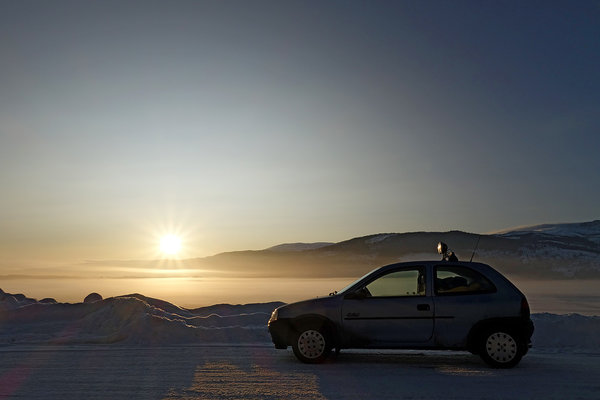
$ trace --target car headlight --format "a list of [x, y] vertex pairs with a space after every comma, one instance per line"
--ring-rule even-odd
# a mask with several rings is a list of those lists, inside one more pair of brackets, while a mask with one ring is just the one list
[[278, 318], [278, 309], [276, 309], [272, 312], [269, 322], [270, 323], [277, 320]]

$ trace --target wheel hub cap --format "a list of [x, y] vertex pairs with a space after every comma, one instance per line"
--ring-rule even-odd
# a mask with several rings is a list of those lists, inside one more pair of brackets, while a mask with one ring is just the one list
[[486, 349], [489, 356], [495, 361], [501, 363], [511, 362], [517, 354], [517, 344], [511, 335], [501, 332], [497, 332], [489, 336], [486, 343]]
[[307, 330], [302, 333], [298, 339], [298, 348], [303, 356], [310, 359], [318, 358], [324, 353], [325, 349], [325, 339], [321, 333], [315, 330]]

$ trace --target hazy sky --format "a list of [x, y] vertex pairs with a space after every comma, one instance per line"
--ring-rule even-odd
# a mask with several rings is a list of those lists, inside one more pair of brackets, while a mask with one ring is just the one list
[[487, 232], [518, 225], [598, 219], [600, 188], [600, 3], [596, 1], [270, 1], [0, 1], [0, 6], [0, 251], [3, 263], [54, 262], [93, 259], [140, 259], [155, 257], [158, 237], [170, 230], [185, 236], [185, 257], [205, 256], [228, 250], [259, 249], [287, 241], [337, 241], [372, 233], [459, 229], [474, 232]]

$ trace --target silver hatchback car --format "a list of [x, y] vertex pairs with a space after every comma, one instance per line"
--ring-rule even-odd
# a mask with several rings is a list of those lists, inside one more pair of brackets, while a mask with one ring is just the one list
[[425, 261], [392, 264], [376, 269], [340, 291], [327, 296], [285, 305], [274, 310], [267, 325], [276, 348], [284, 349], [291, 345], [297, 358], [306, 363], [317, 363], [325, 360], [332, 349], [359, 348], [467, 350], [480, 356], [490, 367], [507, 368], [516, 366], [531, 346], [530, 339], [534, 330], [527, 299], [508, 279], [486, 264], [470, 262]]

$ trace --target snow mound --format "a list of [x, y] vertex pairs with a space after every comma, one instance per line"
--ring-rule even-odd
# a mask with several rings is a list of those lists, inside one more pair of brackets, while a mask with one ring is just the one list
[[28, 304], [32, 304], [37, 302], [35, 299], [29, 298], [22, 294], [14, 294], [6, 293], [0, 288], [0, 313], [4, 310], [11, 310]]
[[532, 314], [532, 319], [535, 326], [535, 331], [532, 340], [534, 348], [552, 348], [557, 349], [584, 350], [589, 349], [598, 351], [600, 348], [600, 316], [585, 316], [578, 314], [573, 314], [559, 315], [547, 313]]
[[103, 299], [101, 295], [97, 293], [93, 292], [95, 293], [91, 293], [84, 298], [83, 302], [86, 303], [91, 303], [95, 302], [100, 301]]
[[[171, 305], [168, 311], [153, 305], [138, 297], [119, 296], [89, 303], [64, 303], [38, 302], [33, 299], [21, 299], [3, 292], [0, 302], [0, 344], [101, 344], [105, 343], [144, 344], [255, 343], [268, 343], [270, 339], [266, 325], [272, 310], [243, 313], [223, 316], [218, 314], [198, 315], [191, 310], [187, 310]], [[169, 303], [151, 299], [158, 303], [170, 305]], [[173, 312], [179, 308], [181, 313]]]

